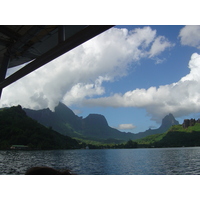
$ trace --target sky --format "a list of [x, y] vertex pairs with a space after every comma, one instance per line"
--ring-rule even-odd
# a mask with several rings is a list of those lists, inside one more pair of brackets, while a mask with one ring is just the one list
[[[37, 110], [49, 107], [53, 112], [55, 107], [60, 102], [64, 103], [79, 116], [86, 117], [91, 113], [102, 114], [107, 119], [109, 126], [116, 128], [121, 131], [136, 133], [146, 130], [150, 128], [154, 129], [159, 127], [163, 118], [171, 112], [181, 124], [185, 118], [200, 118], [200, 26], [190, 25], [186, 26], [178, 25], [123, 25], [114, 27], [79, 46], [5, 88], [1, 98], [0, 107], [6, 107], [20, 104], [23, 107]], [[7, 77], [21, 67], [21, 66], [7, 70]]]

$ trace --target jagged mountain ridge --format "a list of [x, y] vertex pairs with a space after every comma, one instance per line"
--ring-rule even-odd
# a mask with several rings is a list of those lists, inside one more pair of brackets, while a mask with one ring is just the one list
[[173, 125], [179, 123], [175, 119], [172, 114], [167, 115], [162, 121], [161, 125], [158, 129], [150, 130], [136, 134], [130, 133], [122, 132], [109, 126], [107, 120], [103, 115], [97, 114], [90, 114], [85, 118], [79, 117], [72, 112], [68, 107], [61, 103], [60, 102], [53, 113], [49, 108], [45, 109], [39, 110], [24, 109], [24, 110], [28, 116], [36, 120], [47, 127], [52, 127], [56, 131], [64, 135], [76, 138], [100, 141], [100, 140], [105, 142], [112, 141], [118, 143], [131, 139], [132, 140], [141, 138], [150, 135], [158, 133], [162, 133], [166, 131]]
[[68, 107], [61, 103], [58, 103], [60, 104], [56, 107], [55, 108], [55, 112], [53, 112], [48, 108], [40, 110], [33, 110], [24, 108], [24, 110], [28, 116], [34, 119], [43, 125], [47, 127], [51, 127], [52, 128], [58, 132], [64, 135], [72, 136], [76, 136], [76, 130], [78, 130], [82, 127], [79, 126], [82, 118], [79, 117], [74, 114], [73, 111], [68, 108]]
[[68, 107], [61, 103], [60, 102], [53, 113], [50, 109], [34, 110], [24, 108], [24, 110], [28, 116], [34, 119], [43, 125], [47, 127], [51, 127], [58, 132], [64, 135], [65, 135], [76, 138], [92, 140], [106, 140], [110, 139], [117, 140], [120, 142], [127, 141], [128, 139], [132, 139], [133, 135], [132, 133], [126, 133], [120, 132], [120, 131], [109, 126], [104, 116], [99, 114], [91, 114], [86, 117], [87, 118], [82, 119], [82, 117], [79, 117], [73, 113], [73, 111], [68, 108]]

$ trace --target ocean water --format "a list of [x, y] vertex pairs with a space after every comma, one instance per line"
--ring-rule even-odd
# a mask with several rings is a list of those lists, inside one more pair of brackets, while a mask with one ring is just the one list
[[68, 150], [24, 151], [16, 150], [0, 151], [0, 174], [3, 175], [9, 174], [16, 175], [20, 175], [24, 174], [28, 168], [35, 166], [47, 166], [59, 169], [71, 169], [75, 174], [82, 175], [196, 175], [200, 174], [200, 147], [190, 147], [184, 148], [162, 148], [140, 149], [110, 149]]

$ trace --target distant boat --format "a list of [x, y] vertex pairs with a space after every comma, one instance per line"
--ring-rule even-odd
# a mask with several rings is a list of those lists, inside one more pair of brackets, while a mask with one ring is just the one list
[[12, 145], [10, 148], [10, 149], [15, 150], [25, 150], [29, 148], [28, 146], [24, 145]]
[[89, 149], [89, 145], [88, 147], [87, 145], [85, 149]]

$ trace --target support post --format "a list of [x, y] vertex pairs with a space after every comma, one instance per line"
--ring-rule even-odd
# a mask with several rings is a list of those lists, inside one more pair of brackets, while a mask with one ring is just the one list
[[65, 26], [64, 25], [60, 25], [58, 29], [58, 43], [64, 42], [65, 40]]
[[[6, 52], [4, 55], [4, 57], [1, 64], [0, 65], [0, 83], [3, 82], [6, 76], [7, 69], [9, 65], [10, 57]], [[0, 99], [1, 97], [1, 96], [3, 88], [1, 86], [0, 91]]]

